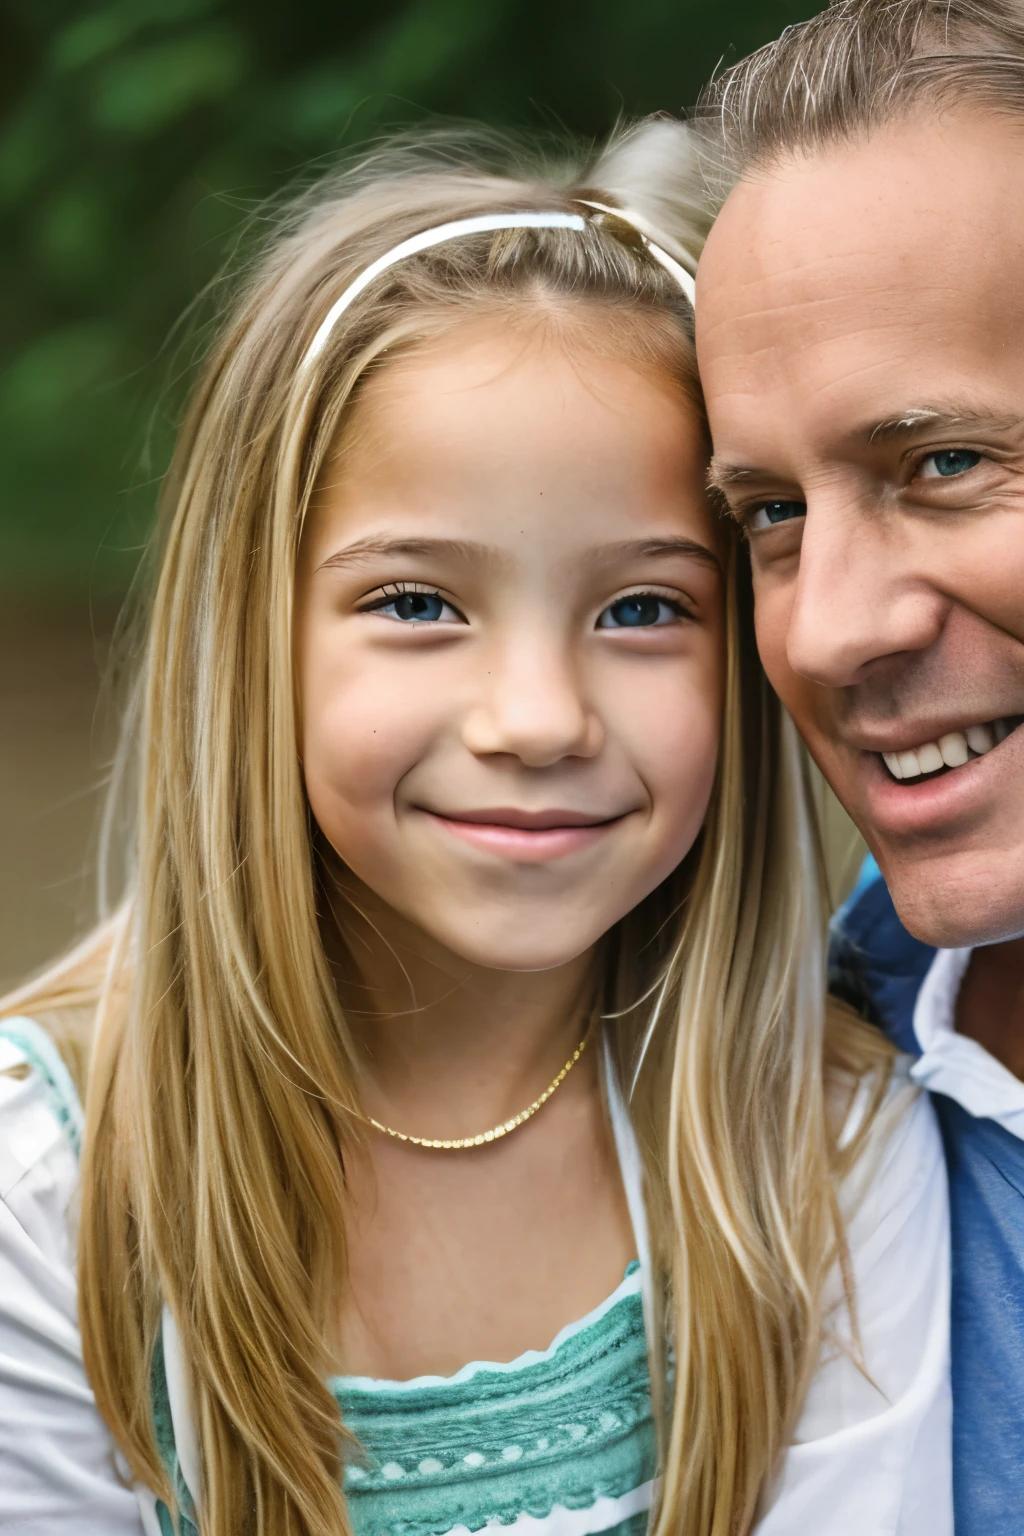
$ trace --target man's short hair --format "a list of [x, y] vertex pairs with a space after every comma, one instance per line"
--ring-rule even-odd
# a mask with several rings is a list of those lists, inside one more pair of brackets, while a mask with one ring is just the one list
[[1024, 0], [836, 0], [811, 20], [787, 28], [780, 38], [724, 71], [705, 91], [698, 116], [725, 192], [728, 183], [747, 171], [791, 155], [820, 151], [923, 109], [940, 110], [960, 106], [1024, 116]]

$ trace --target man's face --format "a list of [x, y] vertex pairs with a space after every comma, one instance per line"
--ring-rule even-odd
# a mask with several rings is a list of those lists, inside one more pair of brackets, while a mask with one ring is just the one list
[[759, 645], [766, 669], [820, 767], [875, 852], [904, 922], [920, 937], [943, 946], [999, 940], [1024, 931], [1024, 533], [1024, 134], [1003, 119], [951, 116], [893, 126], [851, 146], [781, 164], [734, 189], [711, 236], [698, 276], [698, 351], [715, 447], [713, 476], [750, 534]]

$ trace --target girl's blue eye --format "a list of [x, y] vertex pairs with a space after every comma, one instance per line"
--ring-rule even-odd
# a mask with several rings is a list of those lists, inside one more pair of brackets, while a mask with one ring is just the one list
[[918, 472], [921, 478], [952, 478], [963, 474], [977, 465], [981, 459], [981, 454], [971, 450], [949, 449], [939, 451], [930, 455], [922, 461]]
[[404, 622], [423, 623], [435, 623], [442, 620], [459, 620], [459, 616], [451, 605], [435, 592], [412, 591], [395, 592], [368, 605], [363, 611], [378, 614]]
[[799, 501], [778, 500], [764, 502], [753, 508], [748, 525], [750, 531], [760, 531], [781, 523], [802, 518], [806, 515], [806, 504]]
[[656, 595], [640, 593], [621, 598], [604, 610], [598, 620], [597, 628], [634, 628], [660, 626], [678, 621], [681, 610], [680, 606]]
[[391, 605], [397, 618], [408, 621], [437, 621], [441, 616], [445, 605], [439, 595], [414, 592], [402, 593], [392, 601]]

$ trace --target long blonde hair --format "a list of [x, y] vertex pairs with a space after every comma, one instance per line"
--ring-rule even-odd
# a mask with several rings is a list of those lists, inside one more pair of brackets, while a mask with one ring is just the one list
[[[133, 872], [122, 905], [70, 959], [8, 1003], [50, 1020], [85, 1017], [90, 1041], [79, 1255], [79, 1312], [86, 1365], [100, 1408], [137, 1477], [171, 1499], [152, 1424], [149, 1383], [162, 1301], [174, 1312], [191, 1372], [204, 1469], [203, 1536], [339, 1536], [350, 1531], [340, 1484], [345, 1435], [328, 1385], [327, 1323], [345, 1273], [345, 1156], [358, 1106], [353, 1052], [318, 930], [318, 869], [296, 745], [291, 628], [295, 560], [305, 509], [362, 379], [480, 305], [520, 314], [525, 304], [600, 317], [607, 342], [671, 370], [698, 405], [690, 310], [679, 289], [621, 220], [590, 218], [584, 231], [540, 229], [471, 236], [401, 263], [337, 324], [308, 391], [298, 366], [326, 312], [351, 280], [383, 251], [426, 227], [482, 212], [578, 208], [582, 196], [643, 215], [665, 248], [691, 267], [706, 230], [686, 197], [688, 141], [679, 127], [658, 123], [618, 138], [597, 162], [561, 173], [497, 174], [458, 146], [380, 154], [305, 198], [249, 277], [198, 388], [167, 482], [157, 584], [123, 758], [135, 764]], [[839, 1152], [825, 1085], [874, 1073], [876, 1099], [884, 1089], [884, 1049], [853, 1021], [825, 1020], [820, 869], [799, 744], [764, 680], [753, 645], [744, 552], [730, 548], [727, 698], [718, 778], [702, 839], [677, 873], [608, 936], [605, 994], [644, 1158], [661, 1315], [651, 1342], [665, 1481], [655, 1528], [663, 1536], [732, 1536], [750, 1526], [759, 1492], [785, 1445], [819, 1348], [822, 1280], [842, 1245], [834, 1191], [857, 1146]]]

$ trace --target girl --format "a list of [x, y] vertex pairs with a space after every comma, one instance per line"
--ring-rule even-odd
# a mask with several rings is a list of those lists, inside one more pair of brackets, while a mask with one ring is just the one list
[[204, 1536], [458, 1536], [496, 1525], [541, 1535], [745, 1532], [947, 1530], [944, 1183], [926, 1106], [896, 1116], [891, 1059], [873, 1032], [824, 1006], [817, 866], [798, 750], [755, 662], [743, 558], [704, 495], [707, 447], [693, 360], [691, 267], [701, 232], [665, 169], [685, 172], [685, 141], [663, 124], [629, 136], [578, 177], [502, 176], [467, 157], [395, 152], [313, 192], [250, 275], [201, 382], [173, 467], [133, 733], [137, 781], [133, 871], [122, 907], [68, 960], [8, 1004], [4, 1031], [0, 1279], [0, 1521], [32, 1533], [202, 1532]]

